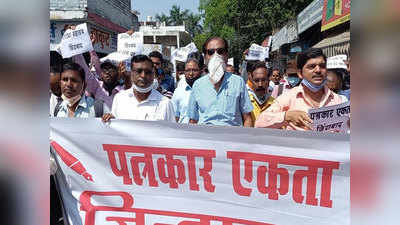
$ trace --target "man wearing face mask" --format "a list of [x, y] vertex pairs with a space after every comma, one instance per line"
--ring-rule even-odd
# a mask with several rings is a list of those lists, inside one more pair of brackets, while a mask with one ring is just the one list
[[173, 92], [174, 92], [175, 88], [175, 84], [174, 79], [171, 75], [167, 74], [165, 74], [162, 68], [163, 58], [162, 54], [161, 53], [157, 51], [154, 51], [149, 54], [149, 57], [153, 63], [154, 66], [158, 75], [158, 76], [162, 76], [161, 78], [161, 82], [162, 83], [158, 84], [168, 91]]
[[249, 80], [252, 84], [253, 89], [248, 88], [250, 99], [254, 109], [251, 113], [252, 120], [255, 122], [259, 115], [269, 107], [273, 103], [274, 99], [268, 92], [269, 76], [269, 72], [264, 62], [259, 62], [248, 69], [249, 74]]
[[239, 76], [224, 71], [228, 60], [228, 44], [226, 40], [219, 37], [211, 37], [203, 44], [203, 50], [209, 73], [207, 75], [200, 78], [194, 83], [188, 106], [189, 123], [196, 124], [231, 126], [241, 126], [252, 127], [252, 121], [250, 113], [253, 109], [249, 97], [244, 80]]
[[83, 69], [77, 64], [72, 62], [64, 64], [62, 69], [60, 83], [61, 93], [61, 97], [63, 101], [57, 104], [55, 108], [52, 116], [57, 117], [76, 117], [80, 118], [101, 117], [104, 112], [110, 112], [109, 108], [104, 104], [99, 107], [97, 105], [104, 103], [101, 101], [96, 101], [92, 98], [84, 95], [84, 91], [86, 86], [85, 79], [85, 73]]
[[174, 105], [176, 121], [180, 123], [189, 123], [189, 119], [187, 111], [189, 100], [192, 90], [193, 85], [196, 80], [200, 78], [201, 74], [201, 70], [204, 63], [202, 59], [198, 60], [195, 58], [189, 58], [185, 64], [184, 75], [185, 77], [180, 82], [172, 97], [172, 101]]
[[108, 122], [113, 118], [121, 119], [144, 120], [163, 120], [175, 122], [174, 110], [172, 102], [166, 97], [162, 95], [154, 88], [155, 70], [153, 63], [150, 58], [144, 55], [135, 55], [131, 61], [131, 72], [132, 88], [122, 91], [116, 95], [112, 107], [111, 114], [107, 114], [102, 117], [104, 122]]
[[343, 101], [341, 97], [326, 87], [326, 79], [327, 75], [326, 62], [326, 58], [321, 49], [312, 48], [300, 53], [297, 57], [298, 76], [303, 79], [301, 83], [298, 87], [295, 87], [279, 96], [271, 106], [259, 116], [255, 123], [255, 127], [259, 127], [276, 128], [292, 130], [308, 130], [312, 129], [311, 125], [312, 121], [308, 115], [308, 110], [322, 107], [335, 105], [343, 103]]
[[297, 73], [297, 70], [293, 68], [288, 68], [286, 71], [287, 76], [283, 79], [281, 79], [279, 84], [274, 86], [273, 90], [271, 95], [275, 98], [276, 98], [287, 91], [299, 85], [301, 81]]

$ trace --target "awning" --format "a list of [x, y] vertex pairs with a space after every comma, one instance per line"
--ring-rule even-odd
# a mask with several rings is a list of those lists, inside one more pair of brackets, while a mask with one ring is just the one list
[[344, 54], [349, 55], [350, 43], [350, 33], [351, 32], [347, 31], [338, 35], [326, 38], [315, 45], [312, 47], [317, 48], [321, 48], [326, 56], [329, 57], [334, 56], [340, 54]]

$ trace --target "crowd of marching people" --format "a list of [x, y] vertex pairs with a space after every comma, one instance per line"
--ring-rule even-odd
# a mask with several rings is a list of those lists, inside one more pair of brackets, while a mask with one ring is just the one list
[[109, 61], [100, 61], [95, 51], [90, 52], [90, 65], [87, 64], [83, 55], [77, 55], [66, 61], [61, 65], [52, 65], [50, 72], [50, 117], [76, 117], [80, 118], [101, 117], [104, 122], [110, 122], [115, 119], [150, 120], [163, 120], [180, 123], [221, 126], [236, 126], [298, 130], [312, 130], [311, 121], [307, 110], [340, 104], [350, 100], [349, 61], [346, 61], [349, 69], [327, 69], [327, 59], [321, 49], [311, 48], [297, 55], [297, 69], [288, 68], [283, 76], [278, 68], [268, 68], [265, 61], [248, 61], [245, 69], [237, 73], [232, 65], [227, 65], [228, 57], [228, 42], [221, 37], [211, 37], [203, 45], [202, 52], [190, 53], [185, 62], [177, 62], [175, 70], [160, 52], [154, 51], [147, 55], [136, 55], [132, 57], [129, 73], [126, 68], [126, 64], [122, 62], [117, 65]]
[[[162, 120], [176, 123], [221, 126], [237, 126], [261, 128], [272, 128], [292, 130], [312, 130], [312, 120], [308, 112], [312, 109], [336, 105], [349, 101], [350, 97], [350, 66], [347, 60], [347, 69], [327, 68], [327, 58], [321, 49], [311, 48], [297, 55], [296, 68], [288, 68], [283, 75], [278, 68], [268, 68], [266, 61], [245, 61], [246, 66], [237, 72], [232, 65], [228, 65], [228, 41], [219, 37], [210, 37], [202, 47], [202, 52], [194, 52], [189, 54], [185, 62], [168, 62], [160, 52], [154, 51], [147, 55], [134, 55], [130, 61], [130, 72], [124, 62], [117, 63], [100, 60], [95, 51], [89, 52], [90, 60], [89, 65], [82, 54], [76, 55], [60, 64], [51, 63], [50, 76], [50, 117], [85, 118], [101, 118], [104, 123], [112, 123], [113, 119], [143, 120], [156, 121]], [[59, 224], [62, 215], [57, 207], [61, 207], [54, 186], [56, 181], [52, 179], [52, 209], [51, 216], [52, 224]], [[57, 169], [53, 159], [51, 159], [52, 174], [56, 173]], [[90, 41], [95, 42], [95, 37]]]

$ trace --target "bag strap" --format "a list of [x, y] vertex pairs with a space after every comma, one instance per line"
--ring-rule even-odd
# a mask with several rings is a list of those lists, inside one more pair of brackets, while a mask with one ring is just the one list
[[102, 117], [104, 113], [104, 101], [103, 101], [99, 99], [97, 100], [95, 100], [94, 105], [95, 113], [95, 117]]
[[61, 105], [63, 101], [61, 98], [57, 98], [57, 103], [54, 110], [54, 117], [57, 117], [59, 110], [61, 109]]

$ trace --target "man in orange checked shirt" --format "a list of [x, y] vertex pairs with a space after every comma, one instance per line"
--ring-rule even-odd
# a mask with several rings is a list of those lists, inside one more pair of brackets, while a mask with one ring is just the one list
[[312, 122], [308, 115], [308, 110], [328, 106], [336, 105], [342, 103], [342, 98], [325, 86], [327, 74], [326, 63], [326, 58], [321, 49], [312, 48], [300, 53], [297, 57], [297, 62], [298, 76], [303, 80], [299, 86], [295, 87], [279, 96], [270, 107], [259, 116], [255, 123], [255, 127], [264, 128], [274, 128], [292, 130], [312, 130], [311, 124]]

